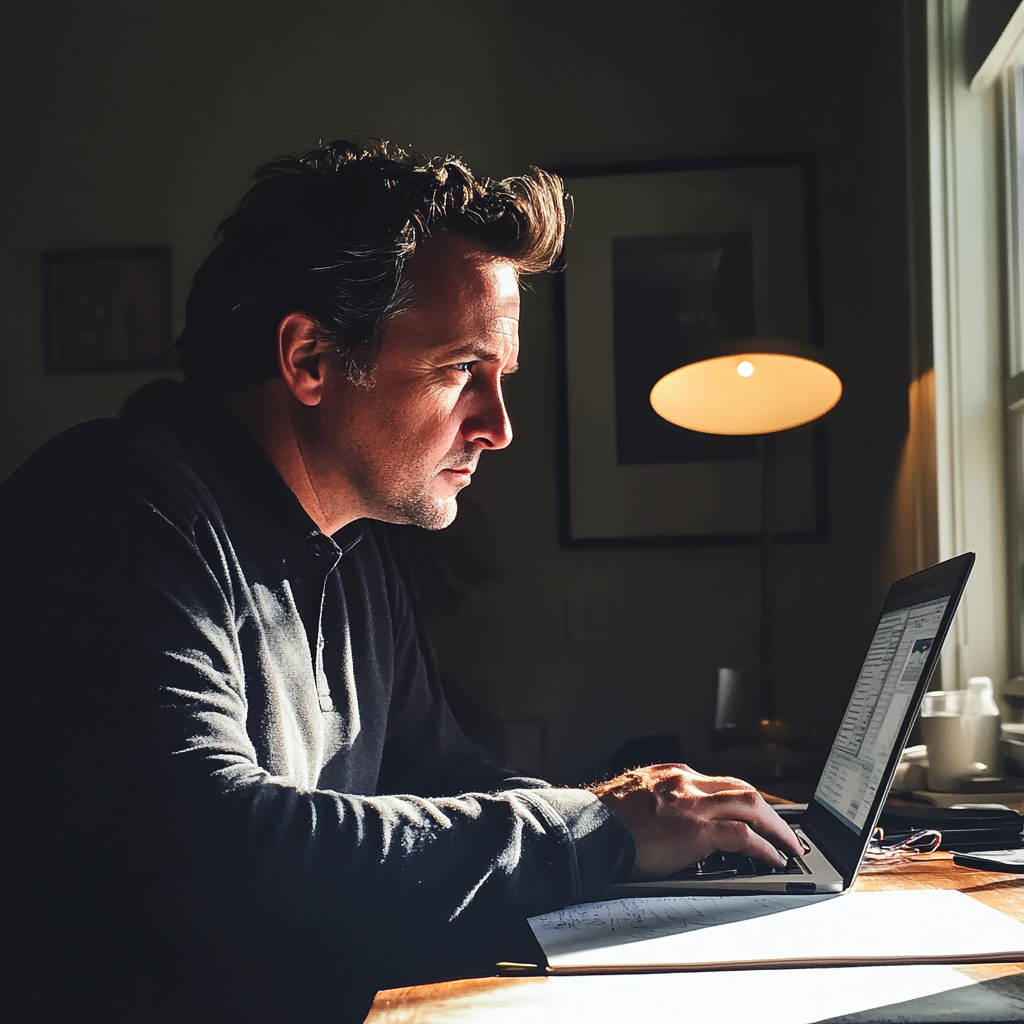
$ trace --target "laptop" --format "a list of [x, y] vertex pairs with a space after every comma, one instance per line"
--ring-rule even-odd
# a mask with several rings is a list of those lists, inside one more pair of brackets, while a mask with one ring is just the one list
[[852, 885], [879, 816], [922, 699], [938, 661], [939, 654], [975, 560], [974, 553], [968, 552], [897, 581], [890, 589], [848, 705], [813, 796], [796, 830], [811, 846], [810, 852], [789, 862], [785, 869], [775, 869], [733, 854], [719, 854], [664, 880], [614, 883], [601, 896], [607, 899], [660, 895], [801, 894], [843, 892]]

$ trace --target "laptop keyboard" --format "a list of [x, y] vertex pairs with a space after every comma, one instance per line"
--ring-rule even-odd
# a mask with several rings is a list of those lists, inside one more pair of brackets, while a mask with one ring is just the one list
[[800, 857], [790, 857], [785, 867], [771, 867], [763, 862], [735, 853], [716, 853], [692, 866], [686, 868], [669, 877], [676, 879], [708, 879], [778, 875], [798, 875], [811, 873]]

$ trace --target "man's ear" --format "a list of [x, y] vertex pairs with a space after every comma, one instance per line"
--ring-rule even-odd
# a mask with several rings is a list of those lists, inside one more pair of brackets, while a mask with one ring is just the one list
[[305, 313], [293, 312], [286, 315], [279, 323], [277, 334], [277, 351], [279, 372], [288, 389], [299, 402], [308, 406], [318, 405], [323, 395], [325, 360], [335, 352], [335, 346], [324, 338], [319, 325]]

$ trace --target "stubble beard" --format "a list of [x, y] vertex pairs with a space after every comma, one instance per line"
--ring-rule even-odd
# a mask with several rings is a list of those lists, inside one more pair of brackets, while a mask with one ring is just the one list
[[412, 495], [394, 509], [399, 518], [390, 518], [390, 522], [398, 522], [408, 525], [414, 525], [426, 530], [438, 531], [450, 526], [457, 516], [458, 508], [455, 495], [445, 499], [432, 499], [423, 494]]
[[[459, 511], [455, 495], [439, 499], [430, 493], [440, 472], [445, 469], [467, 467], [474, 470], [479, 460], [480, 450], [475, 447], [451, 452], [435, 466], [427, 478], [418, 481], [412, 485], [384, 488], [374, 488], [375, 493], [368, 503], [373, 510], [373, 517], [388, 522], [404, 525], [414, 525], [427, 530], [436, 531], [444, 529], [453, 523]], [[383, 467], [385, 477], [389, 476], [387, 467]]]

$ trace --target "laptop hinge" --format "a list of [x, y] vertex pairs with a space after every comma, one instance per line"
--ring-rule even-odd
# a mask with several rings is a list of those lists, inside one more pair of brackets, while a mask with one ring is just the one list
[[801, 829], [826, 858], [842, 879], [844, 891], [852, 885], [863, 857], [863, 851], [851, 870], [844, 864], [843, 859], [824, 837], [812, 825], [808, 826], [801, 822]]

